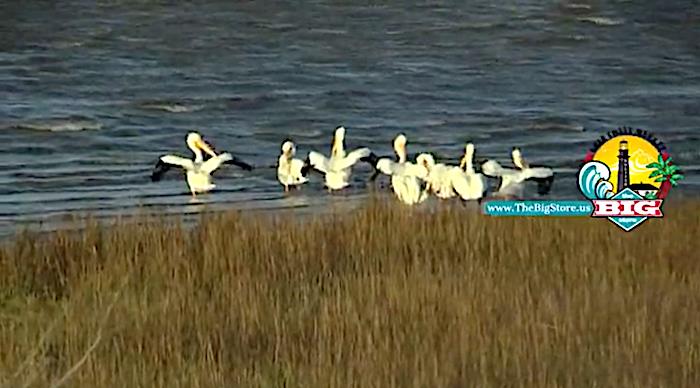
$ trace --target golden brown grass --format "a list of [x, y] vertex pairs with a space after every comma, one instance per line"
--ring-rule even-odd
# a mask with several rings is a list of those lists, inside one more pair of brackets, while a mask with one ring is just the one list
[[300, 220], [289, 214], [274, 218], [232, 212], [204, 218], [194, 230], [153, 218], [106, 227], [90, 223], [82, 233], [56, 232], [42, 238], [22, 234], [0, 249], [0, 386], [154, 387], [274, 386], [307, 387], [361, 386], [402, 387], [683, 387], [700, 386], [700, 318], [699, 203], [688, 203], [667, 209], [667, 219], [649, 221], [629, 234], [602, 220], [552, 218], [546, 219], [490, 218], [452, 206], [436, 210], [416, 210], [378, 200], [351, 214], [325, 214]]

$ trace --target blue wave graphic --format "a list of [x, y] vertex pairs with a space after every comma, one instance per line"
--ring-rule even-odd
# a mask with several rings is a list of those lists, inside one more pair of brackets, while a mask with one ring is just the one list
[[581, 191], [585, 197], [592, 200], [597, 199], [609, 199], [614, 195], [612, 183], [608, 180], [610, 177], [610, 169], [604, 164], [597, 161], [591, 161], [584, 165], [579, 172], [578, 177], [578, 184]]

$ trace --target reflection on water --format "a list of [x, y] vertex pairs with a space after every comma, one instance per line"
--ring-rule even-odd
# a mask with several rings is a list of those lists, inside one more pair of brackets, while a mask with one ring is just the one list
[[202, 195], [195, 198], [190, 198], [189, 203], [186, 205], [182, 206], [183, 213], [188, 214], [199, 214], [207, 211], [209, 207], [206, 201], [207, 200], [203, 200]]
[[306, 207], [313, 206], [314, 203], [313, 198], [304, 193], [297, 191], [291, 191], [285, 195], [281, 201], [282, 207], [289, 208]]

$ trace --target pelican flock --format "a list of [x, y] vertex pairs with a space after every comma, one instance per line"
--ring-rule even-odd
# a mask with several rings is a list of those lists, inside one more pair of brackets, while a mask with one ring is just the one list
[[[511, 152], [513, 167], [504, 167], [494, 159], [489, 159], [482, 163], [474, 163], [475, 144], [467, 142], [458, 166], [436, 162], [434, 154], [427, 152], [420, 153], [413, 162], [408, 160], [406, 135], [402, 133], [397, 134], [392, 144], [395, 155], [391, 157], [379, 157], [366, 146], [347, 152], [345, 148], [346, 127], [340, 126], [335, 129], [332, 140], [330, 155], [326, 156], [316, 151], [310, 151], [304, 159], [297, 158], [296, 144], [291, 140], [285, 140], [281, 146], [281, 153], [276, 164], [277, 179], [286, 192], [293, 188], [298, 188], [310, 181], [310, 171], [314, 170], [324, 176], [324, 185], [329, 192], [341, 190], [350, 186], [353, 167], [360, 162], [368, 163], [375, 171], [368, 181], [373, 181], [381, 174], [389, 177], [393, 193], [400, 202], [409, 205], [415, 205], [423, 202], [432, 194], [440, 199], [447, 200], [455, 197], [464, 201], [482, 201], [489, 193], [488, 177], [497, 181], [493, 197], [523, 197], [526, 182], [536, 182], [538, 195], [549, 194], [554, 178], [554, 171], [550, 167], [530, 165], [524, 158], [520, 149], [514, 146]], [[186, 144], [193, 154], [193, 160], [171, 154], [160, 156], [151, 176], [152, 181], [160, 181], [165, 173], [176, 166], [185, 172], [186, 181], [192, 196], [213, 190], [216, 186], [212, 183], [211, 174], [225, 164], [232, 164], [250, 172], [254, 167], [227, 152], [217, 154], [198, 132], [190, 132], [186, 138]]]

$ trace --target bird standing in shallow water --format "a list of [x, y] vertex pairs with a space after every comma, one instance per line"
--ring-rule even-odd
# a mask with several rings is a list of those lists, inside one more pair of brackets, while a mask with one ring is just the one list
[[[199, 133], [195, 132], [190, 132], [187, 136], [186, 143], [194, 155], [194, 159], [189, 159], [179, 156], [170, 154], [161, 156], [158, 161], [151, 175], [151, 180], [155, 182], [160, 181], [165, 173], [174, 167], [181, 167], [186, 173], [186, 180], [193, 198], [195, 198], [197, 193], [205, 193], [210, 191], [216, 187], [212, 182], [211, 177], [211, 173], [223, 164], [234, 164], [248, 171], [253, 170], [252, 166], [240, 160], [227, 152], [222, 153], [217, 155], [213, 150], [210, 145], [205, 142]], [[205, 161], [202, 152], [203, 151], [211, 157]]]
[[311, 167], [309, 160], [303, 161], [294, 157], [296, 154], [296, 149], [295, 145], [292, 141], [288, 140], [282, 144], [281, 150], [282, 152], [278, 160], [277, 173], [278, 180], [284, 187], [285, 191], [289, 191], [289, 187], [298, 187], [308, 181], [308, 173]]
[[453, 173], [452, 180], [452, 184], [456, 193], [465, 201], [472, 200], [481, 200], [484, 196], [487, 190], [487, 183], [483, 174], [476, 172], [473, 166], [473, 160], [475, 149], [473, 143], [467, 143], [465, 147], [465, 156], [461, 159], [459, 168]]
[[427, 170], [427, 175], [425, 179], [427, 183], [425, 191], [434, 193], [439, 199], [448, 199], [454, 197], [456, 193], [455, 193], [452, 181], [453, 170], [459, 168], [455, 166], [450, 166], [440, 163], [436, 163], [432, 154], [428, 153], [422, 153], [417, 156], [416, 162]]
[[457, 196], [464, 201], [475, 200], [481, 201], [486, 191], [486, 182], [484, 176], [475, 172], [473, 166], [473, 160], [474, 148], [473, 144], [468, 143], [465, 148], [465, 154], [460, 163], [460, 166], [453, 166], [435, 162], [434, 158], [431, 154], [427, 153], [420, 154], [417, 158], [417, 163], [425, 167], [428, 172], [426, 178], [427, 184], [426, 191], [432, 191], [438, 198], [447, 199]]
[[371, 179], [374, 179], [379, 172], [390, 176], [392, 189], [399, 200], [404, 203], [410, 205], [421, 203], [427, 198], [427, 193], [421, 189], [422, 180], [426, 178], [427, 174], [427, 170], [424, 166], [415, 164], [407, 161], [406, 145], [407, 141], [405, 134], [398, 134], [394, 140], [393, 145], [396, 156], [396, 161], [389, 158], [379, 158], [374, 154], [362, 159], [373, 165], [376, 171]]
[[549, 193], [554, 179], [554, 173], [551, 168], [542, 166], [532, 166], [525, 161], [519, 148], [515, 147], [511, 151], [511, 156], [515, 169], [505, 168], [494, 160], [488, 160], [482, 164], [482, 170], [483, 174], [489, 177], [500, 179], [496, 195], [500, 196], [522, 198], [524, 191], [524, 184], [528, 181], [533, 181], [537, 183], [537, 188], [538, 194], [543, 195]]
[[308, 156], [310, 164], [317, 170], [325, 175], [325, 185], [329, 191], [342, 189], [348, 186], [352, 168], [361, 159], [369, 156], [371, 152], [369, 148], [359, 148], [347, 154], [344, 148], [344, 142], [346, 130], [341, 126], [335, 130], [332, 143], [331, 156], [327, 157], [315, 151], [311, 151]]

